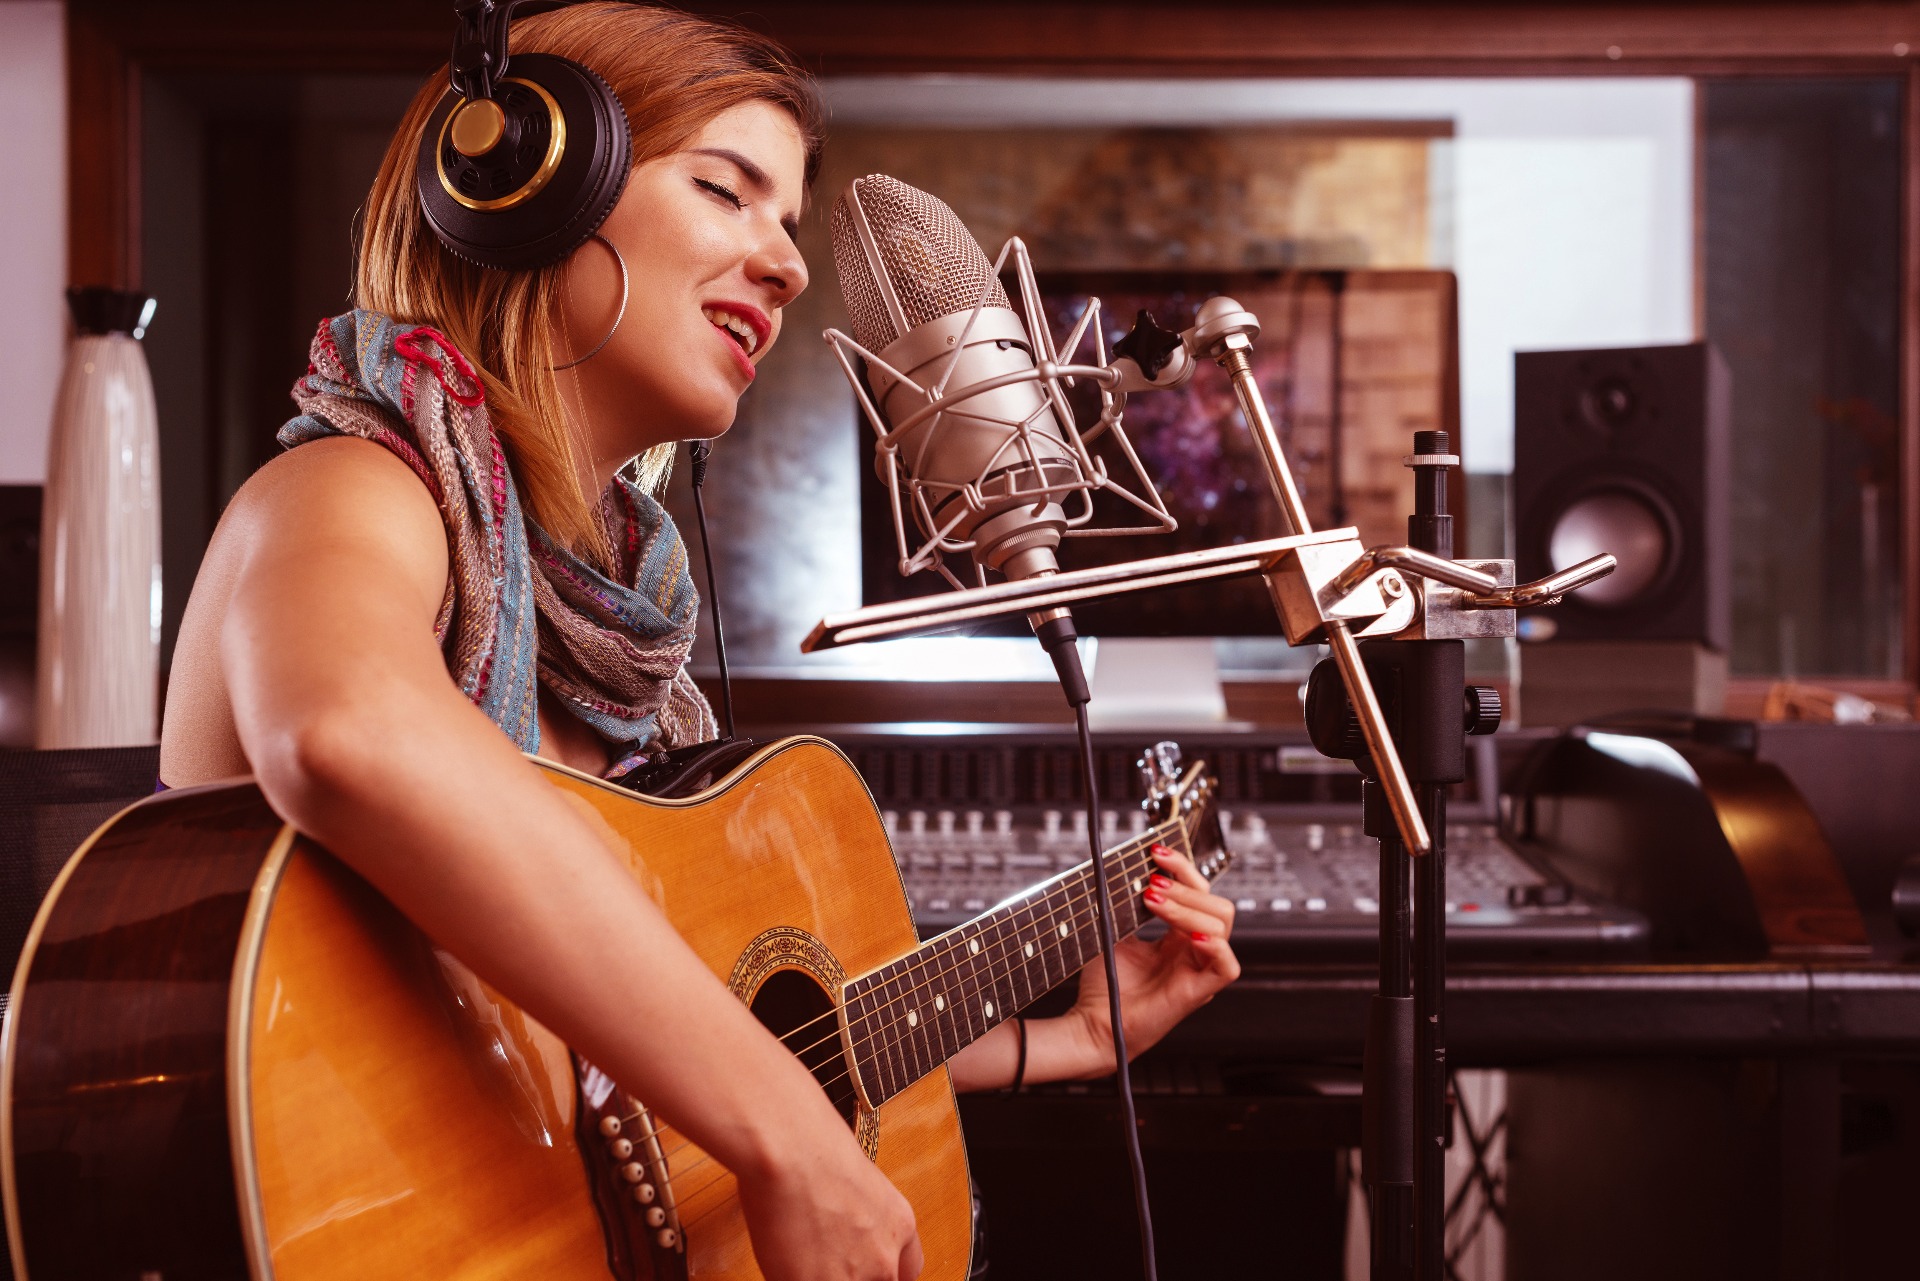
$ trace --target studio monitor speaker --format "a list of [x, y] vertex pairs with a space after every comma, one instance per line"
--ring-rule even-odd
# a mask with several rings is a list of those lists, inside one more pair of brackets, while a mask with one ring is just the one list
[[1689, 641], [1726, 654], [1731, 630], [1728, 515], [1730, 386], [1725, 364], [1707, 343], [1658, 347], [1517, 353], [1513, 491], [1518, 578], [1531, 581], [1605, 550], [1620, 558], [1616, 572], [1535, 617], [1559, 639], [1589, 641]]

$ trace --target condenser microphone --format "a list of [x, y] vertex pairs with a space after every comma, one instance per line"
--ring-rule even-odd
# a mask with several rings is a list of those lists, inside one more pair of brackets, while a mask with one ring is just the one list
[[[1058, 359], [1024, 247], [1011, 240], [1000, 259], [1017, 250], [1016, 268], [1032, 334], [1009, 302], [994, 265], [947, 204], [889, 176], [873, 175], [853, 181], [834, 206], [831, 231], [836, 265], [864, 368], [864, 390], [836, 335], [828, 333], [880, 437], [876, 464], [893, 497], [905, 573], [918, 564], [907, 552], [901, 497], [904, 490], [934, 566], [945, 551], [967, 550], [980, 577], [995, 570], [1011, 580], [1057, 575], [1060, 539], [1091, 522], [1094, 490], [1125, 494], [1090, 455], [1060, 388], [1073, 375]], [[1090, 694], [1069, 609], [1062, 604], [1027, 616], [1055, 668], [1079, 729], [1083, 785], [1121, 1110], [1140, 1220], [1143, 1264], [1148, 1281], [1156, 1277], [1151, 1216], [1130, 1081], [1106, 860], [1097, 837], [1098, 782], [1087, 710]], [[1104, 392], [1100, 429], [1110, 430], [1142, 480], [1147, 480], [1118, 425], [1118, 401]], [[1098, 309], [1090, 304], [1067, 347], [1071, 351]], [[1152, 510], [1168, 530], [1173, 525], [1156, 493]], [[1077, 497], [1080, 512], [1070, 516], [1064, 503]], [[1104, 368], [1083, 371], [1118, 381]]]
[[[1018, 580], [1058, 570], [1056, 552], [1069, 521], [1064, 501], [1100, 484], [1087, 476], [1089, 460], [1065, 427], [1072, 417], [1053, 380], [1037, 376], [1034, 340], [979, 244], [945, 202], [887, 175], [855, 179], [835, 203], [831, 223], [834, 257], [856, 341], [874, 356], [865, 371], [874, 402], [888, 428], [899, 431], [894, 454], [913, 488], [912, 516], [924, 537], [968, 548], [978, 567]], [[885, 481], [889, 460], [884, 450], [875, 463]]]

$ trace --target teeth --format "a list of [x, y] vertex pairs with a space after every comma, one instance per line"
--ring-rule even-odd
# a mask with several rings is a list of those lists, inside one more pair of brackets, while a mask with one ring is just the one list
[[759, 344], [759, 337], [753, 326], [743, 318], [715, 308], [703, 308], [703, 315], [712, 324], [725, 329], [739, 337], [748, 355], [754, 354]]

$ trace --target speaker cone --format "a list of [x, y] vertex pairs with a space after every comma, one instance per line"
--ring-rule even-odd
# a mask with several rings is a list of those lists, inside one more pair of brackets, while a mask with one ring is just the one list
[[1649, 495], [1618, 488], [1588, 494], [1574, 501], [1555, 519], [1548, 541], [1549, 558], [1556, 572], [1603, 552], [1611, 552], [1620, 562], [1612, 574], [1583, 589], [1578, 598], [1588, 605], [1605, 608], [1625, 608], [1645, 598], [1662, 584], [1674, 563], [1677, 549], [1677, 525], [1671, 513]]

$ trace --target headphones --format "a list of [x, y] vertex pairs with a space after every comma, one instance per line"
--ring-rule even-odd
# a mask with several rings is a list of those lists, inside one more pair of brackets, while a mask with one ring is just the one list
[[433, 111], [419, 144], [415, 186], [428, 224], [448, 251], [479, 266], [525, 271], [557, 263], [592, 236], [608, 216], [623, 190], [631, 162], [631, 142], [625, 108], [605, 80], [578, 62], [548, 54], [523, 53], [508, 60], [508, 28], [513, 12], [531, 0], [455, 0], [457, 26], [450, 63], [450, 89]]

